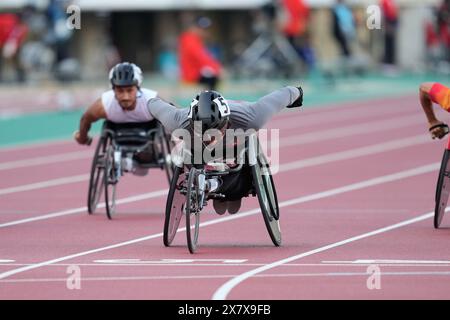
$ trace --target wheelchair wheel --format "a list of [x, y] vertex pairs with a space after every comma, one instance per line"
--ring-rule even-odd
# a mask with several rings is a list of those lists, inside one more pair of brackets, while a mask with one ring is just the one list
[[102, 193], [104, 180], [104, 169], [105, 151], [107, 143], [107, 138], [101, 136], [97, 144], [94, 156], [91, 167], [91, 171], [89, 185], [87, 207], [88, 205], [88, 213], [93, 214], [97, 207], [100, 197]]
[[261, 210], [267, 230], [274, 245], [279, 247], [281, 244], [281, 233], [279, 221], [279, 212], [278, 201], [274, 183], [273, 180], [268, 163], [262, 153], [260, 153], [256, 164], [252, 166], [252, 173], [254, 184]]
[[186, 204], [186, 232], [188, 248], [191, 254], [195, 253], [198, 243], [199, 229], [200, 219], [199, 196], [198, 182], [197, 180], [198, 176], [198, 172], [196, 168], [191, 168], [188, 179], [187, 183]]
[[177, 232], [179, 224], [183, 215], [185, 206], [185, 195], [181, 193], [184, 186], [185, 180], [185, 176], [182, 168], [176, 166], [174, 171], [174, 175], [171, 181], [168, 195], [166, 204], [165, 217], [163, 236], [163, 241], [165, 246], [168, 247], [170, 246]]
[[445, 150], [441, 164], [437, 185], [436, 190], [436, 197], [435, 202], [436, 200], [434, 219], [434, 226], [437, 230], [439, 228], [443, 218], [447, 205], [450, 192], [450, 163], [449, 165], [450, 157], [450, 150]]
[[171, 181], [174, 174], [174, 164], [172, 163], [171, 156], [170, 137], [169, 137], [165, 134], [164, 129], [162, 129], [161, 138], [161, 144], [162, 154], [164, 161], [164, 170], [165, 170], [169, 185], [171, 184]]
[[117, 184], [116, 169], [114, 165], [114, 152], [113, 147], [110, 143], [106, 148], [105, 157], [104, 175], [105, 197], [105, 202], [106, 212], [108, 219], [111, 219], [115, 212], [116, 206], [116, 188]]

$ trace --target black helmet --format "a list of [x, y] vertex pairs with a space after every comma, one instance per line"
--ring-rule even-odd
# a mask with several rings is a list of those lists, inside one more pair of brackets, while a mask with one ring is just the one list
[[112, 68], [109, 74], [109, 79], [112, 86], [134, 86], [132, 85], [140, 86], [142, 82], [142, 72], [140, 68], [134, 64], [128, 62], [124, 62], [116, 65]]
[[202, 121], [202, 132], [203, 132], [209, 129], [220, 129], [224, 127], [228, 121], [230, 113], [230, 110], [226, 100], [218, 92], [214, 91], [203, 91], [193, 99], [191, 103], [189, 112], [188, 117], [193, 121]]

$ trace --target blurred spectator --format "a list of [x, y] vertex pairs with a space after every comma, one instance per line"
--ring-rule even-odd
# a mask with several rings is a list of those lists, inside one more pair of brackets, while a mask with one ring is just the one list
[[437, 17], [437, 22], [438, 32], [440, 36], [440, 41], [443, 48], [445, 55], [445, 57], [448, 61], [450, 58], [450, 0], [444, 0], [440, 6], [438, 10]]
[[352, 54], [351, 52], [350, 45], [355, 37], [356, 33], [356, 29], [353, 14], [350, 8], [345, 4], [343, 0], [337, 0], [336, 4], [332, 7], [333, 21], [333, 34], [340, 48], [342, 55], [346, 58], [350, 58]]
[[0, 81], [1, 79], [2, 68], [4, 61], [9, 60], [13, 63], [16, 71], [18, 82], [25, 82], [25, 74], [20, 61], [20, 52], [28, 31], [27, 27], [21, 20], [20, 15], [9, 13], [0, 14]]
[[188, 83], [199, 83], [204, 85], [209, 89], [213, 90], [216, 88], [221, 72], [222, 67], [219, 61], [217, 61], [207, 49], [204, 43], [208, 33], [208, 30], [211, 25], [211, 20], [205, 17], [201, 17], [194, 22], [186, 31], [182, 33], [179, 39], [179, 53], [180, 71], [181, 81]]
[[282, 26], [282, 30], [289, 42], [291, 44], [308, 67], [308, 69], [312, 69], [314, 66], [314, 56], [313, 51], [309, 43], [309, 39], [307, 35], [309, 15], [309, 7], [305, 4], [303, 0], [282, 0], [282, 8], [284, 12], [285, 20]]
[[398, 10], [396, 4], [394, 0], [381, 0], [380, 3], [381, 8], [384, 19], [384, 38], [385, 42], [383, 63], [387, 65], [395, 65], [396, 61], [396, 37], [398, 25]]

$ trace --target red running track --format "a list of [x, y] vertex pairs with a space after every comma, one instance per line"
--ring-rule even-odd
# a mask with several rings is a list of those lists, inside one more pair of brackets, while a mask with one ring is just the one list
[[[163, 171], [153, 170], [146, 178], [127, 176], [119, 183], [119, 198], [123, 200], [113, 221], [108, 221], [102, 210], [90, 217], [85, 209], [88, 175], [93, 148], [81, 147], [70, 141], [0, 150], [0, 299], [379, 299], [450, 299], [450, 254], [448, 249], [450, 218], [444, 217], [444, 229], [436, 230], [431, 226], [435, 184], [444, 142], [434, 142], [427, 136], [425, 120], [414, 96], [339, 105], [280, 114], [270, 122], [269, 128], [281, 129], [280, 171], [275, 177], [281, 208], [282, 246], [276, 249], [270, 241], [255, 199], [245, 199], [241, 212], [235, 215], [217, 216], [207, 207], [202, 217], [199, 252], [192, 256], [187, 251], [184, 231], [179, 232], [171, 249], [162, 245], [162, 229], [167, 184]], [[74, 270], [79, 273], [81, 282], [73, 282]], [[81, 287], [71, 289], [75, 283]]]

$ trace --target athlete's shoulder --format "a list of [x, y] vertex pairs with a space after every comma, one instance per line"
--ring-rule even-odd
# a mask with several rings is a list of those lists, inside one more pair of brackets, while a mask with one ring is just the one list
[[141, 94], [147, 101], [154, 98], [158, 96], [158, 92], [150, 89], [145, 88], [141, 88], [140, 91]]

